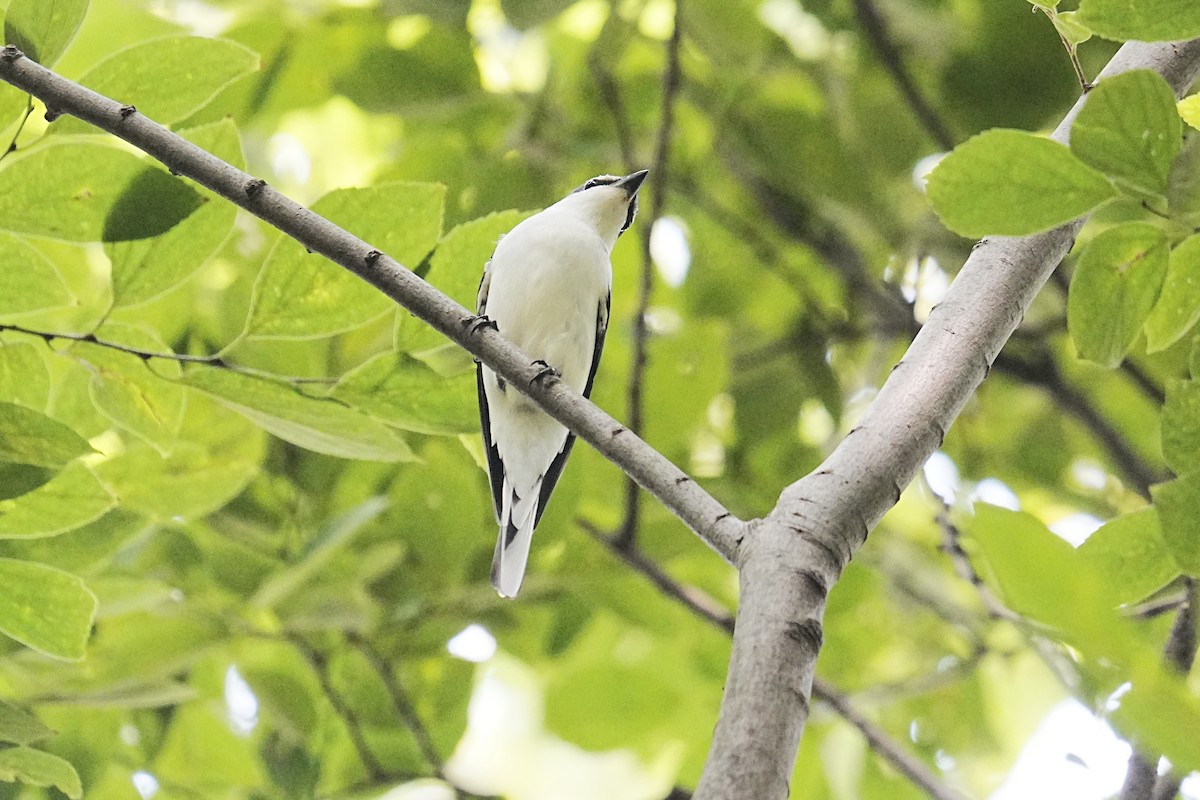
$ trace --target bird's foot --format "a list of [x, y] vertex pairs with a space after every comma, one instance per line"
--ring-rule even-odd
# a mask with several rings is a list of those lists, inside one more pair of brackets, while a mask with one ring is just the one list
[[485, 313], [475, 316], [469, 317], [462, 321], [462, 325], [467, 330], [468, 334], [473, 335], [483, 328], [490, 328], [494, 330], [498, 330], [498, 326], [496, 322], [488, 317]]
[[540, 382], [550, 382], [561, 378], [561, 373], [545, 361], [540, 359], [532, 362], [532, 365], [539, 367], [539, 371], [534, 375], [530, 382], [531, 387]]

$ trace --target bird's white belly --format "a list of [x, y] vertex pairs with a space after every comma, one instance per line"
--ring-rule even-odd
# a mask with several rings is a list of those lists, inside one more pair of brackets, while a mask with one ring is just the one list
[[599, 238], [587, 231], [577, 232], [568, 228], [553, 235], [528, 236], [519, 226], [500, 243], [493, 261], [493, 273], [487, 304], [487, 314], [497, 325], [499, 332], [519, 346], [533, 360], [543, 360], [561, 372], [563, 379], [577, 391], [583, 391], [590, 370], [595, 345], [597, 314], [609, 291], [611, 272], [608, 252]]

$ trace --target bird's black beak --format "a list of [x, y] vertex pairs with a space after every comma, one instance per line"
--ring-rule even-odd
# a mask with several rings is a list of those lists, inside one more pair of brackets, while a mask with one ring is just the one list
[[622, 178], [614, 183], [613, 186], [623, 189], [630, 197], [635, 196], [650, 170], [641, 170]]

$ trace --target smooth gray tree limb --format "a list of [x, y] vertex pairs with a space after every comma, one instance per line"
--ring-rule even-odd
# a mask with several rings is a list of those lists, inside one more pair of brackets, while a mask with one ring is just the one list
[[488, 325], [478, 324], [475, 316], [386, 254], [288, 198], [265, 183], [210, 154], [137, 112], [136, 108], [105, 97], [44, 68], [10, 45], [0, 50], [0, 78], [42, 101], [52, 113], [73, 115], [138, 147], [179, 175], [185, 176], [203, 185], [363, 279], [488, 365], [649, 491], [727, 561], [734, 562], [746, 526], [684, 472], [612, 417], [558, 379], [546, 379], [540, 366]]
[[[753, 522], [739, 554], [740, 606], [721, 714], [695, 800], [780, 800], [786, 797], [800, 738], [807, 720], [816, 660], [823, 639], [822, 621], [827, 595], [851, 557], [929, 457], [940, 446], [948, 428], [981, 382], [1041, 287], [1073, 245], [1083, 218], [1043, 234], [1022, 238], [987, 238], [976, 248], [859, 423], [815, 471], [785, 489], [770, 516]], [[1200, 75], [1200, 39], [1184, 43], [1126, 43], [1102, 72], [1099, 79], [1136, 69], [1153, 69], [1164, 76], [1178, 96]], [[1082, 98], [1053, 132], [1054, 139], [1065, 143]]]

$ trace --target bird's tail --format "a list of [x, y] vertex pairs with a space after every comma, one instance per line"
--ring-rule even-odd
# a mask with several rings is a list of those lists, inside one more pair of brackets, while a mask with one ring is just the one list
[[502, 506], [498, 540], [494, 554], [492, 570], [492, 584], [502, 597], [511, 598], [516, 596], [521, 586], [525, 572], [535, 523], [538, 516], [537, 512], [541, 483], [540, 479], [524, 498], [519, 497], [506, 482]]

